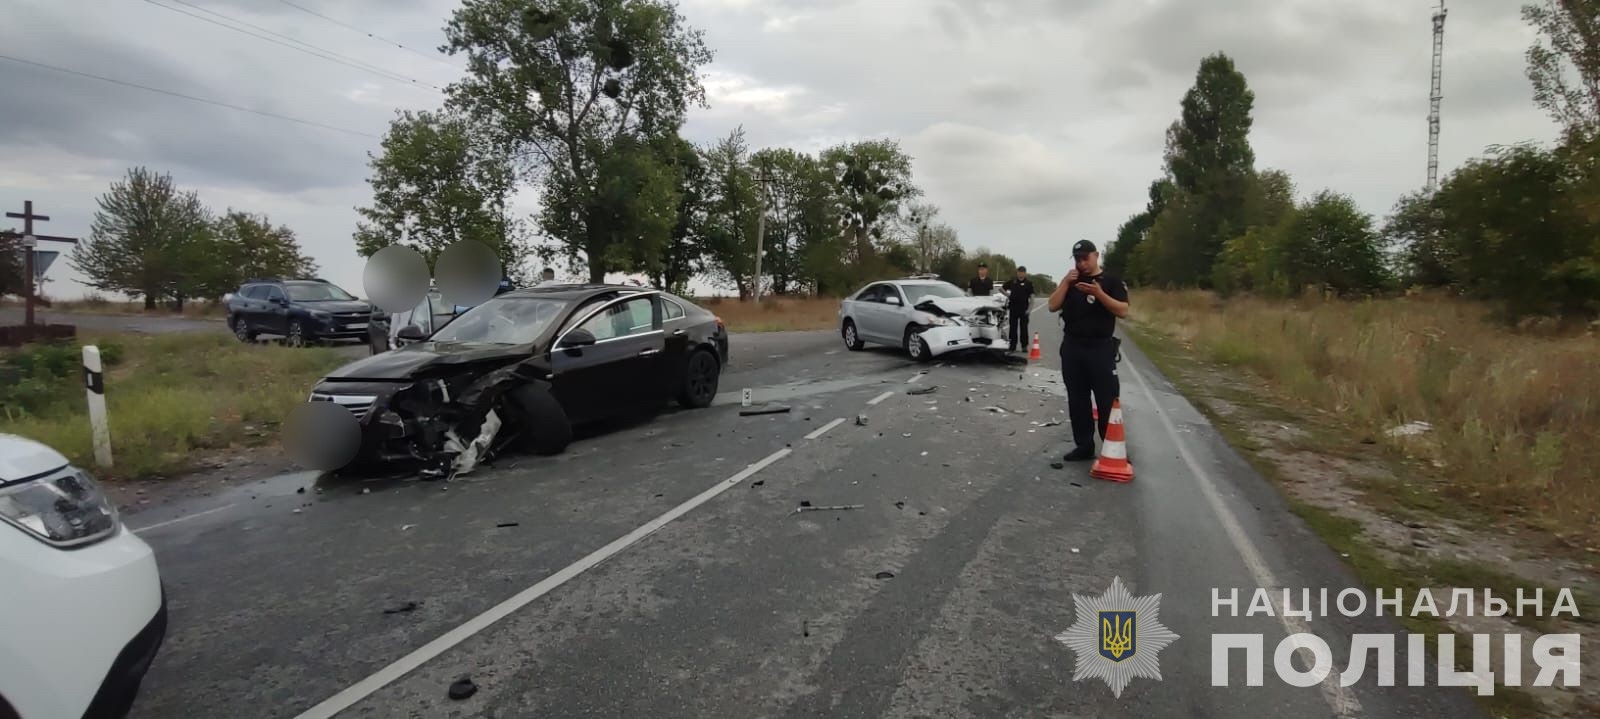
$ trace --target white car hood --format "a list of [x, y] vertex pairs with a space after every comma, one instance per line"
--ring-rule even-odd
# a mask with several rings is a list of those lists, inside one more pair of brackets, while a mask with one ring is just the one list
[[52, 471], [68, 464], [68, 460], [58, 452], [44, 444], [19, 436], [7, 434], [0, 434], [0, 483], [15, 481]]
[[1004, 296], [992, 295], [985, 297], [928, 297], [914, 301], [914, 306], [919, 307], [925, 304], [930, 304], [947, 313], [959, 316], [972, 316], [977, 314], [981, 311], [1000, 311]]

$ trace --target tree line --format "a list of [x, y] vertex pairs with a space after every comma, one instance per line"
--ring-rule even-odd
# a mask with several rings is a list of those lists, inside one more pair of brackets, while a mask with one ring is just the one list
[[[372, 196], [353, 239], [363, 257], [393, 243], [412, 246], [431, 262], [451, 242], [471, 238], [496, 248], [506, 266], [522, 269], [523, 259], [565, 264], [595, 282], [614, 272], [647, 274], [660, 287], [682, 292], [696, 275], [736, 287], [741, 298], [761, 293], [838, 295], [879, 277], [926, 271], [955, 281], [972, 275], [978, 261], [1015, 268], [1008, 258], [963, 250], [954, 228], [939, 221], [912, 177], [912, 160], [893, 139], [871, 139], [837, 145], [813, 154], [789, 148], [751, 149], [742, 127], [702, 146], [681, 137], [688, 107], [707, 105], [698, 71], [713, 58], [702, 37], [666, 0], [465, 0], [447, 22], [445, 52], [466, 57], [467, 74], [447, 89], [448, 101], [437, 111], [399, 113], [370, 161]], [[541, 208], [535, 216], [521, 219], [510, 210], [511, 199], [523, 185], [537, 189]], [[757, 238], [763, 247], [757, 278]]]
[[135, 167], [100, 196], [89, 236], [76, 245], [68, 260], [84, 276], [89, 287], [143, 300], [147, 310], [165, 302], [181, 310], [186, 300], [219, 299], [249, 278], [273, 276], [314, 276], [317, 265], [303, 253], [292, 230], [272, 223], [267, 216], [230, 208], [218, 213], [205, 206], [196, 192], [179, 188], [170, 174], [159, 174], [145, 167]]
[[1245, 292], [1284, 297], [1309, 291], [1367, 297], [1415, 288], [1437, 288], [1501, 303], [1509, 316], [1552, 315], [1591, 317], [1600, 314], [1600, 142], [1600, 96], [1589, 90], [1600, 85], [1600, 38], [1588, 30], [1600, 10], [1600, 0], [1548, 0], [1523, 7], [1523, 16], [1541, 35], [1526, 57], [1535, 102], [1562, 124], [1562, 138], [1549, 148], [1528, 143], [1494, 148], [1446, 176], [1435, 190], [1422, 189], [1402, 197], [1382, 224], [1346, 195], [1326, 189], [1299, 200], [1292, 179], [1280, 170], [1257, 170], [1249, 138], [1255, 97], [1229, 56], [1218, 53], [1202, 60], [1193, 86], [1182, 99], [1180, 118], [1168, 128], [1163, 175], [1149, 185], [1146, 207], [1121, 225], [1106, 255], [1107, 268], [1141, 285], [1209, 288], [1224, 294]]

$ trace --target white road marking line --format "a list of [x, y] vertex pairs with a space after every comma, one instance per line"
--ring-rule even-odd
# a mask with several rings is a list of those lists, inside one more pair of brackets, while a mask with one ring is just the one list
[[874, 398], [867, 403], [870, 406], [874, 406], [887, 399], [893, 396], [895, 392], [887, 391]]
[[837, 354], [840, 350], [831, 350], [833, 351], [828, 351], [824, 353], [825, 355], [829, 356]]
[[821, 436], [825, 433], [845, 422], [845, 418], [838, 418], [805, 436], [805, 440], [814, 440]]
[[[1278, 581], [1232, 511], [1226, 506], [1217, 490], [1215, 480], [1194, 457], [1180, 435], [1167, 412], [1161, 409], [1152, 391], [1136, 367], [1130, 362], [1124, 365], [1145, 395], [1153, 412], [1157, 414], [1180, 456], [1198, 481], [1199, 488], [1258, 586], [1271, 591], [1279, 586]], [[1361, 713], [1361, 704], [1347, 686], [1339, 686], [1339, 672], [1331, 672], [1319, 686], [1323, 698], [1338, 717], [1355, 717]], [[1299, 618], [1287, 616], [1282, 607], [1275, 607], [1275, 614], [1289, 634], [1313, 633], [1308, 624]], [[1275, 606], [1280, 601], [1273, 598]]]
[[462, 642], [658, 530], [664, 526], [790, 454], [793, 450], [785, 448], [770, 455], [676, 507], [486, 611], [299, 715], [296, 719], [327, 719], [350, 707]]
[[908, 384], [915, 383], [919, 381], [924, 375], [919, 373], [919, 374], [912, 377], [905, 382]]
[[230, 504], [161, 522], [147, 526], [131, 530], [136, 534], [168, 526], [225, 510], [236, 506], [236, 502]]

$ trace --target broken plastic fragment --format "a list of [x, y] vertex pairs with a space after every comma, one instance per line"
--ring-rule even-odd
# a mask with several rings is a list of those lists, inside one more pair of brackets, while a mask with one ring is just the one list
[[393, 614], [408, 613], [418, 608], [418, 603], [414, 601], [408, 601], [400, 605], [384, 610], [384, 615]]
[[448, 691], [448, 695], [450, 699], [458, 701], [466, 699], [474, 695], [478, 688], [470, 677], [462, 677], [451, 684]]
[[895, 573], [888, 571], [880, 571], [874, 575], [876, 579], [883, 580], [887, 579], [891, 579], [895, 577]]
[[784, 405], [772, 405], [770, 404], [761, 406], [744, 409], [740, 411], [740, 416], [751, 416], [772, 414], [787, 413], [791, 411], [791, 407]]

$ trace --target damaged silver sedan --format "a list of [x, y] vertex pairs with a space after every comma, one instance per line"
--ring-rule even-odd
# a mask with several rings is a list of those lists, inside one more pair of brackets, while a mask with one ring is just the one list
[[953, 352], [996, 351], [1003, 353], [1008, 350], [1005, 296], [970, 297], [960, 288], [948, 282], [921, 277], [873, 283], [842, 302], [839, 313], [841, 335], [847, 348], [853, 351], [862, 349], [868, 342], [898, 345], [914, 360], [925, 361]]
[[688, 408], [709, 407], [716, 395], [720, 374], [728, 359], [728, 335], [721, 318], [679, 296], [639, 287], [606, 285], [560, 285], [502, 294], [458, 316], [428, 336], [412, 326], [398, 331], [405, 346], [356, 361], [329, 374], [315, 385], [309, 400], [337, 403], [355, 414], [362, 428], [362, 446], [353, 464], [364, 466], [394, 462], [419, 462], [427, 475], [450, 476], [466, 472], [510, 446], [545, 455], [562, 452], [571, 441], [574, 425], [661, 407], [672, 400]]

